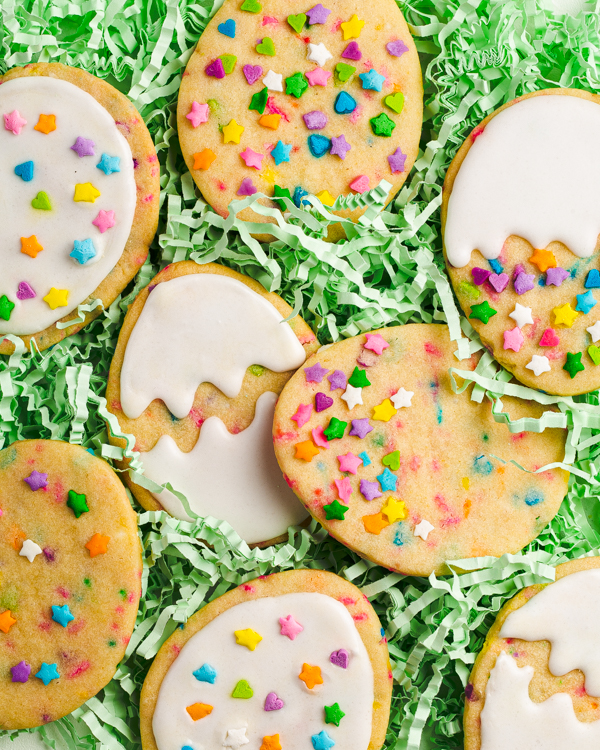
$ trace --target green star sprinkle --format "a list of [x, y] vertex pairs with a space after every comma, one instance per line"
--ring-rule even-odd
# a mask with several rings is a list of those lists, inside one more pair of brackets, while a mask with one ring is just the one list
[[237, 61], [237, 57], [233, 55], [221, 55], [220, 59], [222, 63], [225, 74], [228, 75], [232, 73], [235, 67]]
[[10, 319], [12, 311], [16, 305], [8, 299], [6, 295], [2, 295], [0, 298], [0, 317], [6, 321]]
[[259, 114], [263, 114], [265, 110], [267, 102], [268, 96], [268, 90], [265, 86], [262, 90], [256, 93], [252, 96], [250, 105], [249, 105], [248, 109], [257, 111]]
[[[345, 520], [344, 514], [350, 509], [341, 503], [336, 499], [331, 503], [323, 506], [326, 516], [326, 520]], [[327, 712], [327, 707], [325, 709]]]
[[336, 74], [340, 82], [346, 82], [356, 71], [356, 67], [352, 66], [345, 63], [338, 63], [335, 68]]
[[67, 506], [71, 508], [77, 520], [83, 513], [90, 512], [86, 502], [86, 495], [77, 493], [73, 490], [69, 490], [68, 495]]
[[[276, 201], [281, 198], [285, 197], [291, 200], [291, 195], [289, 189], [285, 188], [281, 188], [279, 185], [274, 185], [274, 189], [273, 200]], [[282, 200], [279, 204], [283, 210], [286, 206]]]
[[482, 303], [475, 305], [471, 306], [471, 312], [468, 317], [471, 319], [475, 318], [478, 319], [486, 325], [492, 316], [496, 315], [497, 311], [491, 308], [487, 300]]
[[564, 370], [568, 372], [572, 380], [576, 375], [577, 373], [584, 370], [585, 368], [581, 362], [582, 352], [572, 353], [568, 351], [566, 355], [567, 359], [565, 364], [563, 367]]
[[325, 716], [325, 723], [330, 724], [334, 724], [335, 726], [339, 726], [340, 720], [346, 715], [341, 709], [337, 702], [330, 706], [324, 706]]
[[361, 370], [356, 366], [354, 370], [348, 381], [349, 384], [354, 387], [367, 387], [371, 385], [367, 378], [366, 372], [365, 370]]
[[374, 134], [378, 136], [390, 137], [396, 125], [387, 114], [383, 113], [374, 118], [369, 119]]
[[329, 441], [333, 439], [339, 439], [343, 437], [346, 428], [349, 422], [342, 421], [334, 417], [332, 417], [328, 426], [328, 427], [323, 430], [323, 432], [327, 439]]
[[286, 94], [294, 96], [299, 99], [308, 87], [308, 83], [303, 73], [297, 72], [285, 79], [286, 90], [285, 90]]

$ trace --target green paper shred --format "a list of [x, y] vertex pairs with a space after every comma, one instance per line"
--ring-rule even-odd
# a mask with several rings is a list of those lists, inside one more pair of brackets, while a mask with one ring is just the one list
[[[511, 378], [484, 352], [475, 374], [461, 369], [460, 361], [483, 348], [473, 329], [457, 307], [444, 269], [440, 233], [441, 186], [447, 167], [466, 135], [493, 109], [519, 95], [544, 87], [573, 86], [600, 93], [600, 4], [587, 1], [581, 16], [553, 15], [534, 0], [417, 0], [399, 2], [416, 42], [424, 71], [425, 119], [419, 157], [404, 187], [385, 209], [386, 181], [363, 195], [338, 198], [334, 208], [368, 207], [358, 225], [343, 222], [347, 239], [334, 245], [325, 242], [329, 225], [339, 220], [312, 195], [305, 211], [283, 198], [281, 209], [259, 206], [256, 195], [232, 204], [229, 219], [221, 219], [199, 196], [178, 148], [175, 111], [181, 75], [201, 33], [222, 2], [209, 0], [96, 0], [79, 4], [64, 0], [2, 0], [1, 70], [35, 61], [73, 64], [109, 81], [132, 99], [152, 133], [161, 164], [160, 224], [150, 256], [126, 292], [86, 328], [44, 352], [26, 355], [19, 338], [13, 355], [0, 359], [0, 448], [22, 438], [55, 438], [80, 444], [111, 462], [129, 456], [135, 480], [148, 486], [130, 435], [125, 450], [109, 445], [107, 430], [121, 436], [117, 420], [107, 411], [104, 395], [110, 363], [125, 312], [139, 290], [166, 264], [185, 259], [226, 264], [283, 296], [314, 328], [323, 344], [379, 327], [410, 322], [448, 322], [458, 361], [452, 371], [456, 391], [470, 386], [473, 400], [491, 399], [494, 417], [514, 432], [560, 426], [569, 430], [563, 465], [572, 471], [568, 494], [557, 516], [535, 541], [519, 554], [452, 562], [450, 577], [405, 578], [359, 558], [326, 534], [314, 521], [307, 529], [290, 529], [287, 542], [264, 550], [250, 550], [227, 524], [211, 517], [184, 523], [161, 512], [140, 512], [139, 531], [144, 553], [143, 592], [137, 623], [125, 657], [109, 685], [70, 716], [35, 730], [51, 748], [139, 750], [139, 693], [150, 662], [166, 638], [197, 609], [238, 584], [268, 572], [305, 567], [332, 570], [357, 584], [374, 605], [387, 634], [394, 682], [391, 718], [385, 745], [390, 750], [456, 749], [462, 746], [463, 693], [473, 662], [500, 607], [523, 586], [553, 580], [556, 563], [595, 553], [600, 546], [600, 511], [597, 496], [600, 447], [599, 394], [557, 399], [508, 382]], [[539, 420], [512, 420], [501, 404], [505, 395], [534, 399], [549, 409]], [[249, 234], [265, 226], [239, 223], [235, 213], [249, 205], [275, 220], [272, 243], [258, 243]]]

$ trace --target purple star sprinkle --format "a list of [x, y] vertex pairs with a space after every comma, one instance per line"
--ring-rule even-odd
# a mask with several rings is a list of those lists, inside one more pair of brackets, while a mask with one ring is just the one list
[[92, 140], [81, 137], [77, 137], [75, 144], [71, 146], [71, 150], [73, 150], [77, 153], [80, 158], [86, 156], [94, 156], [95, 152], [94, 148], [95, 144]]
[[345, 374], [342, 371], [336, 370], [327, 378], [330, 383], [330, 391], [336, 390], [338, 389], [345, 390], [347, 386], [347, 379]]
[[325, 394], [318, 391], [315, 396], [315, 407], [317, 412], [321, 412], [329, 408], [333, 403], [333, 399]]
[[473, 279], [473, 283], [478, 286], [484, 283], [488, 279], [492, 272], [478, 267], [474, 267], [471, 271]]
[[321, 367], [320, 363], [317, 362], [316, 364], [310, 367], [306, 367], [304, 368], [306, 380], [308, 382], [313, 382], [320, 383], [325, 375], [327, 374], [328, 370]]
[[15, 666], [11, 668], [12, 678], [12, 682], [18, 682], [25, 683], [28, 681], [31, 670], [31, 666], [26, 663], [25, 661], [21, 661]]
[[343, 58], [349, 59], [357, 61], [361, 60], [362, 54], [360, 50], [356, 41], [351, 40], [341, 55], [342, 59]]
[[324, 128], [327, 124], [327, 116], [323, 112], [319, 111], [312, 111], [302, 115], [307, 128], [310, 130], [314, 130]]
[[326, 23], [328, 17], [331, 11], [327, 9], [320, 3], [305, 12], [309, 20], [310, 25], [318, 24], [322, 24]]
[[339, 137], [331, 137], [331, 144], [330, 154], [334, 155], [338, 155], [343, 161], [347, 153], [351, 148], [351, 145], [346, 141], [345, 137], [342, 133]]
[[505, 289], [508, 284], [510, 279], [508, 275], [503, 272], [499, 274], [494, 273], [490, 274], [488, 280], [497, 293], [501, 293]]
[[24, 480], [30, 487], [32, 491], [36, 491], [47, 486], [47, 480], [48, 474], [39, 472], [35, 470], [33, 470], [30, 475], [26, 478]]
[[394, 153], [387, 157], [390, 167], [392, 173], [403, 172], [407, 155], [403, 154], [399, 146]]
[[237, 192], [237, 195], [244, 196], [251, 196], [257, 192], [257, 188], [253, 184], [251, 178], [247, 177], [243, 179]]
[[371, 501], [376, 498], [382, 496], [382, 494], [379, 490], [379, 486], [377, 482], [371, 482], [367, 480], [361, 479], [360, 482], [360, 491], [367, 501]]
[[517, 294], [521, 295], [530, 290], [534, 288], [534, 274], [527, 274], [522, 272], [519, 273], [514, 281], [514, 289]]
[[244, 75], [249, 85], [253, 84], [259, 79], [263, 72], [263, 70], [261, 66], [244, 65], [243, 70]]
[[386, 44], [386, 48], [389, 54], [396, 57], [399, 57], [403, 54], [408, 51], [408, 48], [402, 40], [395, 40]]
[[359, 419], [352, 419], [352, 427], [349, 433], [350, 436], [356, 436], [363, 439], [374, 429], [369, 423], [369, 418], [363, 418]]
[[569, 272], [561, 267], [557, 267], [553, 268], [548, 268], [546, 272], [546, 286], [551, 285], [560, 286], [564, 280], [570, 276]]
[[17, 291], [17, 299], [22, 300], [31, 299], [36, 297], [36, 293], [29, 284], [28, 282], [23, 281], [19, 283]]

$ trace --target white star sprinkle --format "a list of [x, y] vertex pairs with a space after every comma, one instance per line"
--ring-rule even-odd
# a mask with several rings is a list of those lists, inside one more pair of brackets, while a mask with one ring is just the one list
[[395, 408], [398, 409], [402, 407], [411, 407], [411, 400], [415, 392], [406, 391], [403, 387], [398, 390], [396, 394], [390, 398]]
[[346, 401], [349, 410], [351, 410], [357, 405], [363, 405], [362, 396], [362, 387], [353, 387], [352, 385], [348, 384], [344, 393], [341, 397], [341, 399]]
[[429, 522], [424, 518], [420, 523], [415, 526], [414, 531], [414, 536], [419, 536], [421, 539], [426, 540], [429, 534], [435, 527]]
[[591, 326], [586, 329], [590, 335], [592, 339], [593, 343], [596, 343], [600, 337], [600, 320], [595, 323], [595, 324]]
[[323, 66], [327, 60], [332, 58], [332, 54], [327, 49], [323, 43], [316, 45], [312, 43], [308, 43], [308, 53], [307, 58], [308, 60], [316, 63], [319, 67], [323, 67]]
[[533, 319], [531, 313], [531, 308], [522, 305], [516, 302], [515, 308], [513, 312], [509, 314], [509, 317], [516, 321], [518, 327], [521, 329], [528, 324], [533, 324]]
[[526, 368], [532, 370], [537, 377], [544, 372], [550, 371], [551, 369], [548, 358], [545, 356], [533, 355], [531, 360], [526, 366]]
[[22, 556], [27, 557], [30, 563], [33, 562], [36, 556], [42, 553], [42, 549], [36, 543], [29, 539], [26, 539], [23, 543], [21, 550], [19, 554]]
[[282, 78], [283, 78], [282, 74], [278, 74], [271, 70], [267, 74], [263, 79], [263, 84], [270, 90], [274, 91], [283, 92]]
[[232, 748], [232, 750], [237, 750], [241, 746], [249, 743], [249, 740], [246, 736], [246, 727], [238, 729], [229, 729], [223, 743], [223, 747]]

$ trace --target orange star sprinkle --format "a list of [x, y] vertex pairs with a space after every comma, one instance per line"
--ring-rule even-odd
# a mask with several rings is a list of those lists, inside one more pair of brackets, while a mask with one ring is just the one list
[[38, 238], [34, 235], [27, 238], [21, 236], [21, 252], [28, 255], [33, 258], [36, 258], [39, 253], [44, 249], [37, 239]]
[[205, 717], [210, 714], [213, 710], [213, 706], [206, 704], [200, 703], [196, 703], [186, 707], [186, 710], [194, 722]]
[[282, 747], [280, 743], [279, 734], [263, 737], [263, 741], [261, 745], [260, 750], [282, 750]]
[[375, 514], [362, 517], [363, 524], [366, 531], [369, 533], [377, 535], [385, 528], [390, 525], [389, 521], [383, 517], [382, 512]]
[[55, 115], [51, 114], [51, 115], [40, 114], [38, 122], [34, 127], [34, 130], [41, 132], [45, 134], [48, 134], [56, 129], [56, 119]]
[[542, 249], [535, 249], [534, 254], [529, 258], [529, 262], [537, 266], [540, 272], [542, 273], [546, 272], [548, 268], [554, 268], [557, 266], [556, 259], [553, 253], [550, 251]]
[[92, 558], [100, 554], [105, 554], [107, 551], [108, 542], [110, 541], [110, 536], [104, 536], [98, 533], [96, 533], [88, 542], [85, 546], [89, 551]]
[[306, 441], [295, 444], [296, 453], [295, 458], [302, 459], [308, 462], [312, 461], [312, 458], [320, 452], [311, 440]]
[[277, 114], [268, 114], [260, 117], [259, 122], [262, 126], [275, 130], [278, 128], [281, 117], [281, 115]]
[[16, 623], [17, 620], [11, 616], [11, 610], [6, 610], [0, 614], [0, 629], [3, 633], [7, 634], [12, 626]]
[[212, 150], [207, 148], [200, 152], [193, 155], [194, 160], [193, 169], [208, 169], [209, 167], [216, 158], [216, 156]]
[[313, 689], [318, 684], [323, 684], [323, 680], [321, 676], [321, 670], [319, 666], [312, 666], [306, 663], [303, 663], [303, 668], [298, 678], [303, 681], [309, 689]]

